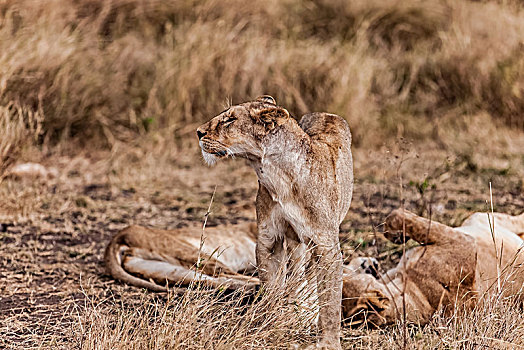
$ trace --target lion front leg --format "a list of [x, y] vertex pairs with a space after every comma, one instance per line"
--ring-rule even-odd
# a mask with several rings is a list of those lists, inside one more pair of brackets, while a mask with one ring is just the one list
[[316, 275], [311, 268], [311, 248], [304, 243], [300, 242], [293, 228], [289, 225], [286, 236], [286, 241], [288, 262], [287, 280], [288, 286], [291, 286], [290, 293], [288, 299], [289, 304], [293, 306], [296, 314], [300, 321], [313, 321], [314, 325], [318, 323], [318, 299], [316, 279]]
[[340, 340], [341, 307], [342, 297], [342, 256], [340, 250], [338, 241], [328, 245], [319, 245], [315, 247], [313, 257], [316, 261], [317, 275], [317, 285], [319, 305], [320, 306], [319, 315], [319, 327], [321, 338], [320, 342], [317, 346], [323, 349], [341, 349]]
[[259, 231], [256, 247], [256, 257], [259, 276], [260, 279], [263, 284], [275, 285], [277, 286], [282, 285], [285, 274], [285, 251], [283, 245], [283, 237], [276, 237], [265, 230]]
[[282, 285], [285, 274], [285, 257], [286, 253], [284, 247], [285, 230], [287, 229], [287, 225], [276, 202], [272, 198], [266, 188], [260, 185], [257, 195], [256, 201], [257, 223], [258, 233], [256, 245], [256, 258], [259, 277], [263, 284], [277, 285]]

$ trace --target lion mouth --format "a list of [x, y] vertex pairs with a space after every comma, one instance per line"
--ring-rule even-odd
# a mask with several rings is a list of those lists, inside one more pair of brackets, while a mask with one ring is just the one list
[[208, 153], [208, 154], [218, 158], [222, 158], [226, 157], [230, 153], [225, 145], [215, 140], [213, 141], [205, 139], [199, 141], [202, 151]]
[[204, 159], [207, 164], [211, 166], [215, 164], [219, 159], [222, 159], [228, 156], [228, 151], [226, 150], [216, 150], [216, 147], [205, 147], [208, 145], [201, 145], [202, 154]]
[[222, 151], [218, 151], [210, 153], [212, 154], [219, 157], [223, 157], [227, 155], [227, 151], [223, 150]]

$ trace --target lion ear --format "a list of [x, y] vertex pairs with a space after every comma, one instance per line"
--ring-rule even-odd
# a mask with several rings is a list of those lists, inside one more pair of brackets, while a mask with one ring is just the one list
[[258, 115], [260, 121], [265, 127], [268, 131], [272, 130], [276, 127], [281, 125], [290, 117], [289, 113], [286, 109], [277, 107], [278, 108], [271, 108], [265, 109], [259, 112]]
[[256, 101], [268, 103], [275, 105], [276, 105], [276, 101], [275, 100], [272, 96], [268, 95], [264, 95], [257, 97]]

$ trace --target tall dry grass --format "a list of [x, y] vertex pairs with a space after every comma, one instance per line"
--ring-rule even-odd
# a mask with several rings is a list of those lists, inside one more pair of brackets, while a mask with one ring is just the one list
[[[299, 315], [294, 307], [288, 303], [289, 289], [272, 290], [253, 304], [244, 303], [246, 294], [240, 290], [225, 298], [220, 290], [208, 291], [193, 289], [183, 296], [155, 297], [148, 293], [132, 304], [110, 298], [103, 299], [91, 298], [83, 305], [71, 311], [76, 320], [68, 331], [71, 347], [83, 349], [277, 349], [302, 348], [315, 341], [317, 334], [312, 320], [316, 314]], [[478, 304], [471, 310], [462, 308], [456, 310], [451, 316], [437, 313], [428, 325], [409, 324], [407, 328], [407, 347], [403, 345], [403, 326], [401, 322], [383, 329], [371, 329], [364, 327], [356, 329], [343, 328], [342, 344], [345, 349], [512, 349], [524, 348], [524, 314], [522, 310], [522, 303], [510, 297], [503, 297], [499, 294], [488, 294], [481, 297]]]
[[420, 1], [366, 1], [318, 0], [254, 1], [185, 0], [181, 1], [103, 0], [76, 1], [52, 0], [44, 2], [3, 0], [0, 6], [0, 104], [14, 101], [27, 110], [42, 111], [47, 141], [74, 137], [92, 145], [95, 139], [107, 145], [119, 140], [132, 140], [139, 134], [154, 130], [167, 130], [168, 134], [181, 133], [217, 113], [228, 98], [236, 103], [263, 93], [272, 94], [296, 116], [312, 110], [326, 110], [343, 115], [351, 122], [357, 144], [371, 145], [388, 136], [425, 137], [421, 125], [451, 110], [458, 115], [485, 110], [510, 125], [523, 127], [524, 97], [523, 56], [524, 16], [520, 2]]
[[29, 145], [37, 141], [42, 131], [42, 117], [38, 111], [34, 112], [25, 108], [17, 106], [11, 102], [4, 106], [0, 105], [0, 183], [6, 174], [8, 169], [17, 159], [21, 151]]
[[[313, 309], [298, 309], [298, 305], [313, 292], [309, 286], [303, 286], [297, 278], [292, 278], [285, 287], [254, 291], [238, 290], [229, 292], [219, 288], [211, 290], [203, 289], [196, 284], [191, 285], [183, 295], [170, 294], [166, 296], [153, 296], [147, 291], [137, 300], [130, 304], [123, 300], [93, 298], [86, 292], [86, 303], [73, 311], [78, 317], [71, 330], [71, 343], [75, 348], [86, 349], [249, 349], [284, 348], [294, 344], [311, 343], [315, 341], [316, 331], [314, 321], [316, 314]], [[296, 298], [290, 303], [290, 297], [300, 285], [303, 289], [304, 298]]]

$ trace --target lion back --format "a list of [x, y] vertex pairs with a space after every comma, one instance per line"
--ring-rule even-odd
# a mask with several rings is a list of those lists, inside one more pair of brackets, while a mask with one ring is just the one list
[[303, 116], [302, 117], [299, 123], [300, 127], [313, 139], [330, 145], [334, 148], [342, 147], [345, 152], [350, 152], [351, 140], [351, 135], [348, 123], [340, 116], [334, 114], [314, 112]]
[[353, 184], [353, 164], [351, 150], [351, 133], [348, 123], [340, 116], [333, 114], [319, 112], [304, 115], [299, 122], [300, 127], [319, 145], [318, 150], [325, 149], [329, 152], [330, 156], [326, 158], [331, 159], [334, 178], [337, 183], [339, 196], [337, 200], [339, 211], [339, 222], [341, 222], [345, 216], [352, 200]]

